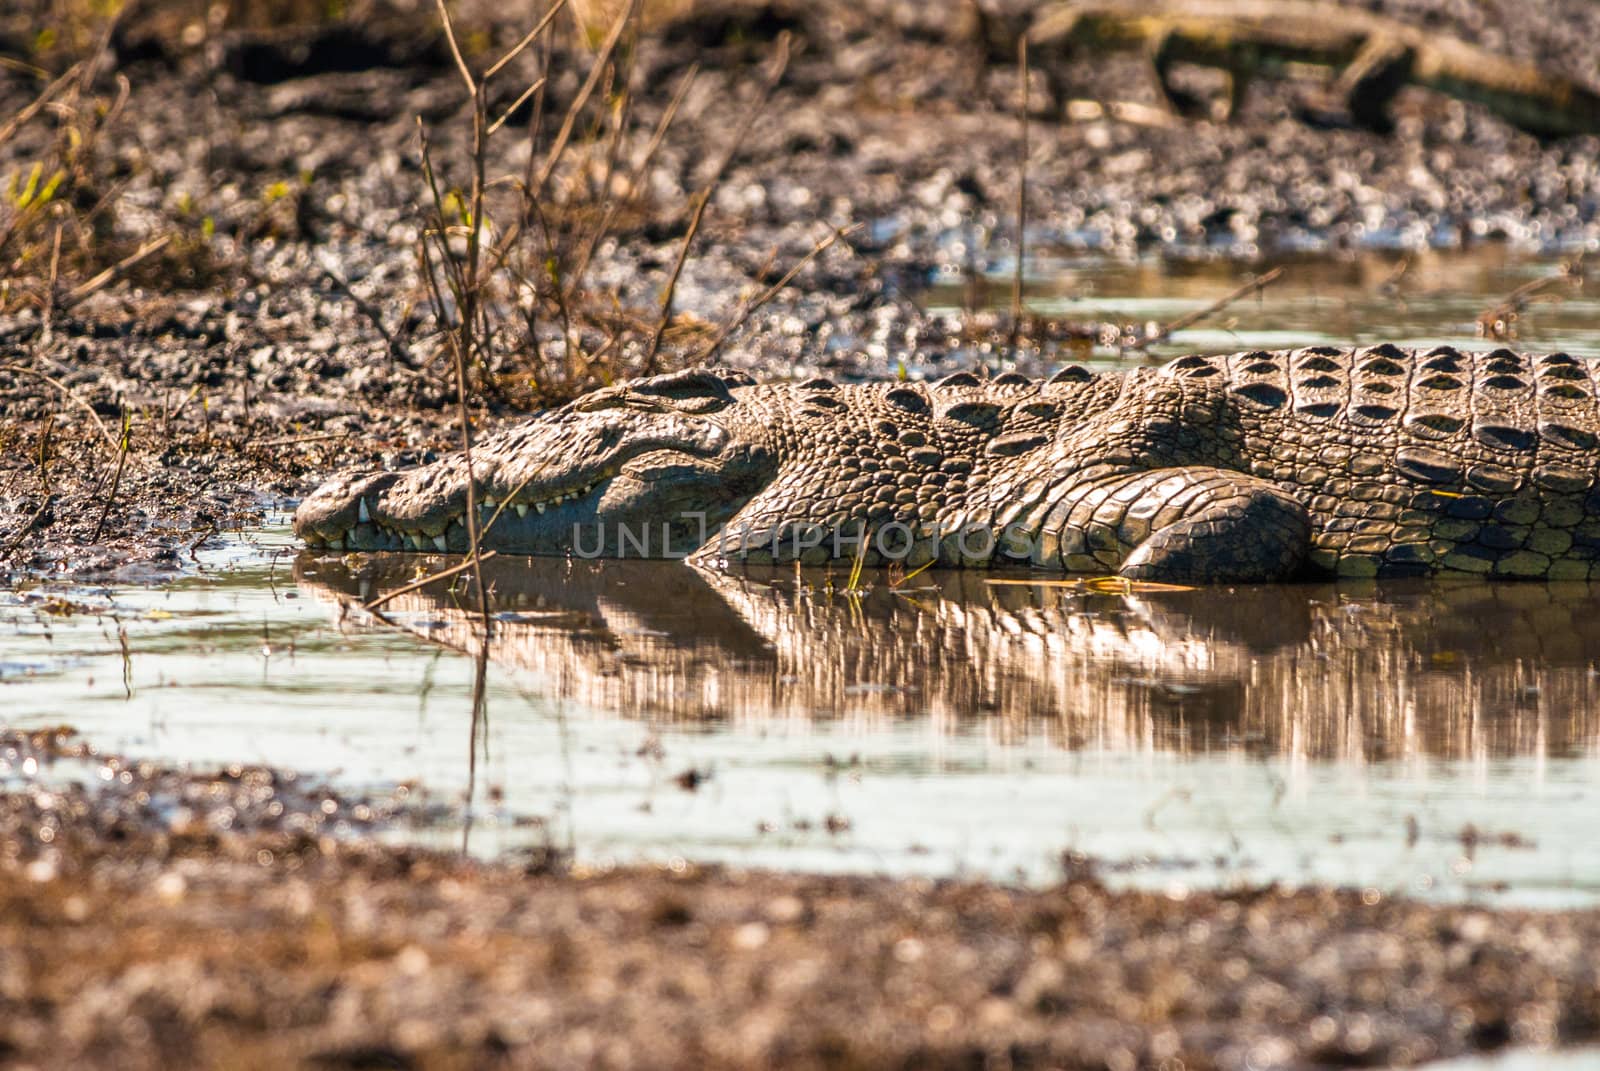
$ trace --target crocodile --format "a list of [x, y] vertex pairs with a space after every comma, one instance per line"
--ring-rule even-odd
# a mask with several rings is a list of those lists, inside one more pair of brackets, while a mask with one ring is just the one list
[[1437, 32], [1350, 6], [1314, 0], [1071, 0], [1042, 7], [1031, 21], [988, 16], [985, 32], [994, 51], [1014, 53], [1016, 37], [1025, 37], [1046, 75], [1055, 81], [1059, 64], [1071, 51], [1142, 50], [1150, 57], [1161, 93], [1175, 112], [1195, 115], [1197, 104], [1173, 85], [1173, 66], [1183, 63], [1220, 69], [1229, 77], [1228, 114], [1236, 111], [1249, 80], [1256, 75], [1330, 74], [1335, 94], [1343, 98], [1353, 122], [1385, 133], [1392, 128], [1388, 106], [1403, 87], [1417, 86], [1481, 105], [1517, 127], [1544, 138], [1600, 132], [1600, 95], [1580, 82]]
[[[1562, 353], [1467, 352], [1379, 345], [1183, 356], [1162, 366], [1101, 373], [1070, 364], [1043, 381], [959, 372], [934, 382], [835, 383], [827, 379], [761, 385], [740, 373], [701, 367], [607, 387], [480, 440], [473, 453], [473, 499], [482, 548], [515, 553], [588, 557], [692, 557], [703, 562], [1022, 567], [1177, 583], [1267, 582], [1314, 576], [1468, 575], [1555, 580], [1600, 579], [1600, 364]], [[344, 473], [303, 499], [294, 528], [313, 550], [469, 550], [467, 463], [460, 454], [404, 471]]]

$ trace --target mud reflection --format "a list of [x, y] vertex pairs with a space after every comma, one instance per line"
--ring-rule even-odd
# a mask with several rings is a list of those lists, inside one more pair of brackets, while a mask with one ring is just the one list
[[[1416, 755], [1457, 758], [1593, 754], [1600, 743], [1600, 593], [1586, 585], [1395, 584], [1217, 589], [1112, 597], [1040, 585], [995, 585], [974, 573], [925, 574], [896, 590], [879, 580], [865, 592], [845, 593], [839, 575], [774, 569], [727, 576], [673, 563], [501, 559], [484, 565], [496, 623], [489, 657], [532, 674], [554, 694], [602, 711], [681, 724], [798, 719], [848, 719], [870, 727], [912, 717], [967, 728], [975, 718], [1002, 740], [1044, 737], [1064, 746], [1295, 755], [1380, 761]], [[295, 576], [306, 592], [347, 606], [415, 581], [417, 556], [301, 557]], [[443, 645], [477, 653], [476, 598], [467, 599], [460, 577], [395, 598], [384, 609], [395, 623]]]

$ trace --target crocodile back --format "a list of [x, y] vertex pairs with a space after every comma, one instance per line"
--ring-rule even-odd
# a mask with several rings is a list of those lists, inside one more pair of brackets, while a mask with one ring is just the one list
[[1237, 439], [1236, 465], [1296, 493], [1311, 508], [1326, 565], [1367, 543], [1388, 554], [1397, 537], [1433, 546], [1432, 560], [1465, 547], [1470, 560], [1454, 559], [1469, 571], [1532, 575], [1553, 557], [1574, 557], [1574, 544], [1600, 543], [1600, 421], [1595, 362], [1561, 353], [1530, 355], [1503, 349], [1469, 354], [1446, 346], [1423, 350], [1381, 345], [1364, 348], [1311, 347], [1297, 350], [1179, 358], [1160, 373], [1222, 399], [1223, 423]]

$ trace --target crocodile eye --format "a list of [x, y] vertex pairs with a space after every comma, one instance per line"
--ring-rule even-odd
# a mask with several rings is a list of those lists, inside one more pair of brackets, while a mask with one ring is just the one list
[[698, 368], [646, 378], [621, 386], [602, 388], [571, 403], [576, 411], [587, 412], [613, 408], [623, 408], [646, 412], [673, 412], [687, 414], [704, 414], [717, 411], [733, 403], [732, 387], [748, 385], [751, 381], [743, 374], [703, 368]]
[[627, 392], [619, 388], [604, 388], [575, 399], [570, 405], [571, 410], [578, 412], [591, 412], [626, 407], [630, 400]]
[[704, 414], [714, 412], [725, 408], [731, 400], [725, 398], [703, 397], [675, 398], [667, 401], [670, 408], [683, 413], [692, 414]]

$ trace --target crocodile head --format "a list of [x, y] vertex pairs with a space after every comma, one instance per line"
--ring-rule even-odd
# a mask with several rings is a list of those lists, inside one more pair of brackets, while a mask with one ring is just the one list
[[[720, 370], [694, 369], [597, 391], [476, 444], [473, 454], [483, 547], [511, 553], [662, 557], [688, 553], [769, 481], [776, 467], [768, 420], [735, 398], [734, 389], [750, 384], [745, 376]], [[358, 472], [335, 477], [302, 502], [294, 517], [294, 531], [314, 549], [467, 551], [467, 466], [463, 455], [453, 455], [429, 465], [396, 472]]]

